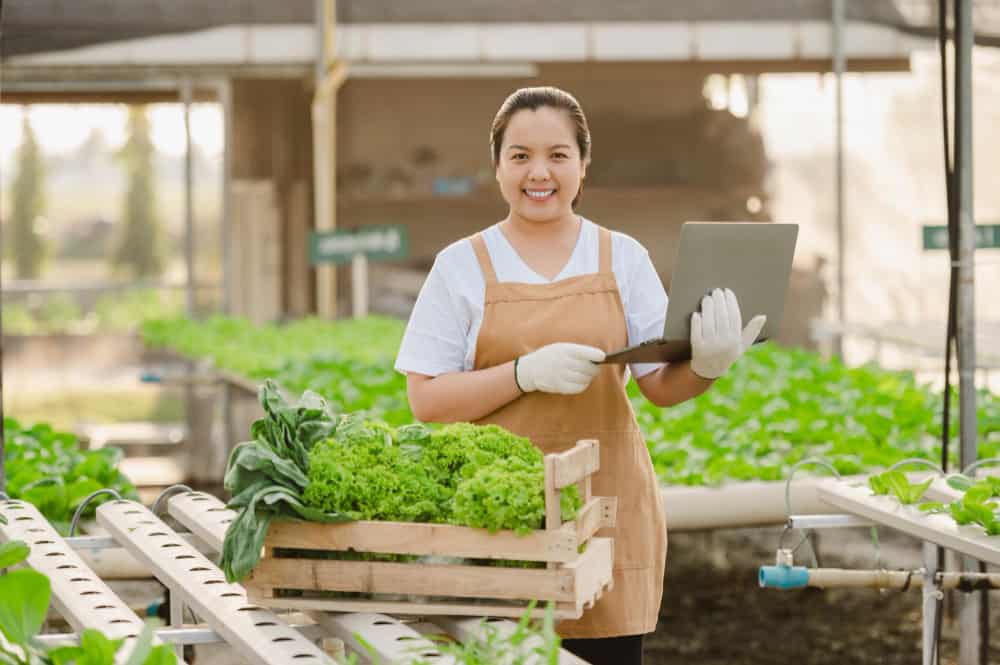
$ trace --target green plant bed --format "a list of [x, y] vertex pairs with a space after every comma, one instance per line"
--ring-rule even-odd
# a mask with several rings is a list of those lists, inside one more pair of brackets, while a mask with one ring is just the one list
[[[942, 395], [915, 381], [912, 374], [885, 370], [873, 365], [852, 368], [810, 352], [765, 344], [754, 348], [703, 396], [664, 410], [644, 400], [633, 381], [628, 390], [660, 480], [669, 485], [711, 485], [729, 481], [786, 479], [792, 465], [808, 457], [825, 457], [843, 474], [884, 468], [908, 456], [940, 460]], [[310, 319], [279, 326], [256, 326], [238, 319], [217, 318], [202, 322], [175, 319], [148, 323], [143, 332], [149, 345], [169, 347], [188, 356], [212, 358], [216, 365], [257, 380], [271, 378], [295, 395], [310, 390], [322, 395], [338, 413], [363, 411], [396, 427], [414, 422], [407, 403], [405, 378], [392, 368], [405, 325], [399, 320], [376, 318], [331, 322]], [[994, 456], [1000, 449], [1000, 398], [982, 390], [978, 396], [979, 457]], [[957, 392], [951, 431], [957, 460]]]
[[[675, 407], [661, 410], [642, 399], [633, 383], [630, 389], [641, 428], [645, 434], [658, 475], [667, 484], [701, 485], [733, 480], [778, 480], [786, 478], [793, 464], [808, 457], [821, 457], [830, 461], [842, 475], [886, 467], [909, 456], [940, 461], [942, 395], [916, 382], [911, 373], [886, 371], [874, 365], [850, 368], [836, 360], [826, 361], [814, 353], [766, 344], [753, 349], [704, 395]], [[1000, 448], [1000, 398], [983, 390], [977, 395], [979, 457], [995, 456]], [[957, 417], [953, 417], [950, 427], [953, 444], [950, 448], [957, 462], [958, 434]]]
[[73, 390], [39, 393], [5, 394], [5, 412], [20, 422], [44, 422], [59, 430], [71, 429], [81, 422], [96, 423], [148, 422], [161, 423], [175, 423], [184, 421], [184, 401], [181, 395], [174, 392], [151, 387], [143, 387], [135, 390]]
[[[134, 485], [116, 468], [123, 452], [112, 447], [91, 451], [82, 451], [75, 435], [54, 430], [50, 425], [42, 423], [27, 428], [12, 418], [4, 418], [4, 452], [7, 481], [6, 492], [12, 499], [18, 499], [33, 503], [60, 533], [67, 535], [70, 522], [75, 511], [85, 498], [94, 491], [107, 488], [114, 489], [125, 498], [138, 499]], [[104, 495], [91, 500], [81, 517], [93, 517], [96, 506], [112, 497]]]
[[394, 370], [393, 365], [403, 334], [404, 324], [394, 319], [379, 317], [332, 322], [316, 319], [304, 319], [281, 325], [256, 326], [244, 319], [218, 316], [197, 322], [183, 317], [147, 321], [142, 327], [143, 340], [149, 347], [170, 350], [192, 358], [210, 359], [215, 366], [261, 382], [270, 378], [287, 391], [297, 394], [312, 391], [323, 396], [337, 413], [365, 411], [372, 417], [394, 425], [404, 425], [414, 421], [407, 402], [405, 377]]

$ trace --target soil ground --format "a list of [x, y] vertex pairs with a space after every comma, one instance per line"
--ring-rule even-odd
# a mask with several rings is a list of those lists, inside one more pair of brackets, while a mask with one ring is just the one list
[[[645, 642], [645, 665], [680, 663], [691, 665], [773, 665], [780, 662], [801, 665], [875, 665], [919, 665], [921, 661], [921, 591], [915, 588], [906, 592], [853, 589], [778, 591], [757, 587], [758, 566], [773, 563], [780, 530], [735, 530], [704, 534], [671, 534], [667, 579], [658, 629]], [[823, 532], [818, 548], [823, 567], [872, 568], [874, 552], [867, 532], [855, 529]], [[920, 566], [919, 543], [884, 530], [880, 530], [882, 560], [888, 568]], [[958, 631], [956, 602], [948, 599], [940, 647], [943, 664], [958, 663]], [[987, 662], [1000, 663], [1000, 598], [993, 592], [990, 625], [995, 638]]]

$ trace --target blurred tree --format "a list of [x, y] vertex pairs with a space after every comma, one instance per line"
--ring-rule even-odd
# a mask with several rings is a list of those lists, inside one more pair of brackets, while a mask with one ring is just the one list
[[22, 141], [17, 152], [17, 172], [12, 182], [11, 191], [12, 207], [10, 223], [10, 242], [7, 252], [14, 262], [16, 277], [20, 279], [34, 279], [40, 277], [46, 252], [45, 242], [38, 228], [40, 219], [45, 207], [44, 185], [45, 173], [44, 159], [26, 111], [23, 115]]
[[150, 125], [144, 105], [129, 108], [128, 139], [119, 154], [127, 169], [128, 184], [122, 216], [123, 227], [119, 243], [112, 259], [115, 267], [126, 271], [135, 279], [157, 276], [162, 272], [164, 265], [164, 243], [163, 234], [156, 216], [156, 197], [153, 168], [154, 148], [150, 134]]

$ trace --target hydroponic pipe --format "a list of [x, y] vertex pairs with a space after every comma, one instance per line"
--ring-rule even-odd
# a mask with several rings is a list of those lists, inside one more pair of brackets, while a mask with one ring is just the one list
[[[763, 588], [792, 589], [809, 587], [820, 588], [856, 588], [899, 589], [922, 588], [924, 584], [923, 570], [855, 570], [820, 568], [807, 568], [803, 566], [772, 565], [760, 567], [758, 577], [759, 586]], [[940, 589], [967, 591], [1000, 589], [1000, 574], [945, 572], [935, 576]]]
[[[786, 524], [789, 516], [785, 506], [785, 481], [748, 481], [718, 486], [661, 486], [661, 495], [667, 519], [668, 528], [673, 531], [698, 530]], [[797, 513], [818, 514], [843, 512], [819, 500], [816, 488], [822, 478], [804, 477], [792, 483], [791, 494], [793, 508]]]

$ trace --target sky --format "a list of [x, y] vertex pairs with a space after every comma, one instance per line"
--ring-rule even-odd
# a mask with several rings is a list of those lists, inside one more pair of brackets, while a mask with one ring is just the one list
[[[94, 128], [101, 129], [112, 149], [124, 143], [127, 117], [127, 106], [114, 104], [92, 105], [40, 105], [31, 105], [29, 115], [30, 121], [45, 154], [59, 154], [69, 152], [80, 146]], [[153, 141], [159, 151], [174, 156], [182, 155], [185, 147], [183, 109], [181, 104], [153, 104], [149, 111]], [[223, 138], [220, 106], [216, 104], [193, 104], [191, 115], [192, 141], [211, 157], [221, 154]], [[8, 165], [21, 140], [24, 106], [0, 104], [0, 164]]]

